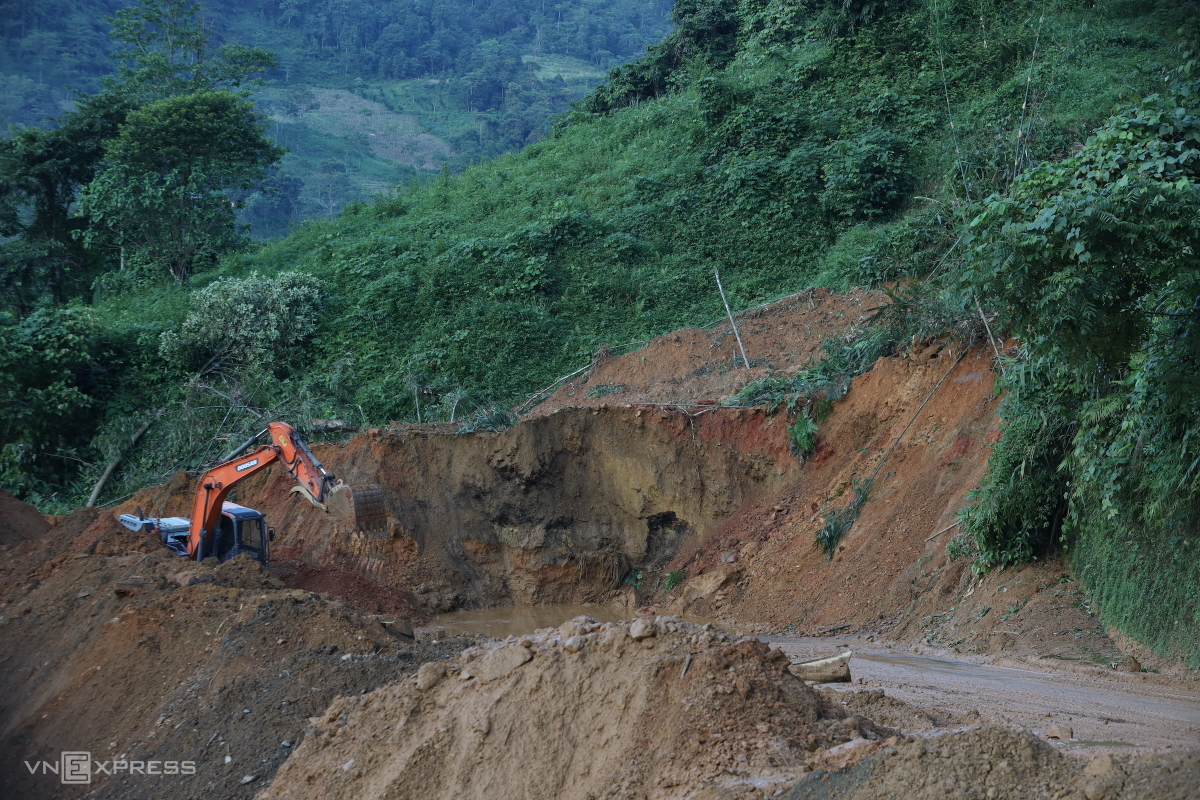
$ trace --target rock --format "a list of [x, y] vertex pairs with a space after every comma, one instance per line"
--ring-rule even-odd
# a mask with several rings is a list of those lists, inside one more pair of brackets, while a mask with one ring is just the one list
[[77, 594], [77, 598], [85, 598], [91, 595], [95, 591], [91, 588], [85, 588]]
[[720, 559], [722, 564], [732, 564], [737, 562], [739, 553], [730, 551], [722, 553]]
[[427, 626], [422, 628], [418, 632], [418, 638], [423, 641], [434, 640], [441, 640], [446, 638], [447, 629], [443, 626]]
[[183, 589], [192, 586], [204, 583], [210, 584], [215, 582], [215, 576], [210, 572], [180, 572], [172, 576], [171, 580]]
[[581, 636], [572, 636], [564, 642], [563, 648], [565, 652], [576, 653], [583, 649], [585, 639]]
[[1046, 733], [1046, 738], [1064, 741], [1069, 740], [1073, 738], [1073, 731], [1071, 727], [1062, 725], [1052, 725]]
[[630, 627], [629, 632], [630, 637], [636, 641], [640, 641], [655, 636], [657, 632], [655, 623], [642, 617], [634, 620]]
[[414, 631], [412, 625], [408, 622], [404, 620], [397, 620], [387, 626], [394, 633], [407, 638], [414, 638]]
[[510, 644], [498, 648], [489, 652], [481, 658], [478, 667], [479, 678], [484, 684], [505, 677], [533, 658], [533, 654], [529, 648], [522, 647], [518, 644]]
[[586, 631], [585, 627], [576, 620], [571, 620], [562, 624], [558, 629], [558, 635], [565, 641], [578, 636], [583, 635]]
[[1126, 654], [1122, 656], [1115, 662], [1114, 667], [1119, 671], [1131, 673], [1136, 673], [1142, 671], [1142, 665], [1134, 656]]
[[417, 680], [416, 685], [419, 691], [425, 692], [433, 688], [444, 679], [446, 673], [446, 669], [444, 664], [440, 662], [426, 662], [419, 667], [417, 674]]
[[256, 780], [257, 780], [257, 776], [253, 775], [245, 775], [241, 780], [242, 785], [248, 784]]
[[1116, 765], [1110, 755], [1103, 755], [1094, 759], [1086, 765], [1082, 773], [1086, 777], [1101, 777], [1106, 776], [1113, 772]]
[[1088, 800], [1112, 800], [1118, 796], [1117, 787], [1093, 779], [1084, 784], [1083, 789], [1084, 797]]
[[694, 577], [685, 584], [681, 597], [685, 606], [702, 597], [708, 597], [714, 594], [723, 587], [739, 579], [742, 573], [739, 569], [729, 564], [722, 564], [710, 572]]

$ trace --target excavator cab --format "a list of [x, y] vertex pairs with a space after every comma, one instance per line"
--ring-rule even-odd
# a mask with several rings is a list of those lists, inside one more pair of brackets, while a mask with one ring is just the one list
[[208, 536], [204, 546], [203, 557], [216, 556], [222, 563], [243, 553], [266, 565], [268, 558], [269, 544], [273, 530], [266, 526], [263, 515], [258, 511], [226, 501], [222, 507], [222, 512], [216, 529]]

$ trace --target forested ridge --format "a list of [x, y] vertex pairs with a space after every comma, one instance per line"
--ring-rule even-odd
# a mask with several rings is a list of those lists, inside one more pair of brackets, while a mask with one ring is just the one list
[[[114, 251], [90, 264], [89, 280], [26, 282], [4, 321], [3, 484], [48, 509], [79, 503], [107, 463], [121, 464], [103, 497], [111, 501], [178, 468], [197, 469], [221, 454], [218, 432], [235, 441], [268, 417], [340, 419], [359, 423], [454, 421], [464, 431], [510, 424], [514, 407], [554, 380], [586, 365], [596, 351], [722, 316], [713, 270], [717, 269], [734, 310], [810, 287], [885, 286], [894, 297], [888, 311], [853, 339], [829, 342], [823, 362], [746, 387], [738, 401], [767, 403], [796, 416], [799, 439], [820, 434], [814, 396], [835, 399], [847, 378], [925, 335], [951, 335], [989, 345], [1013, 336], [1020, 344], [1000, 359], [1003, 434], [950, 550], [984, 571], [1064, 551], [1088, 589], [1079, 601], [1156, 649], [1200, 663], [1200, 568], [1196, 524], [1200, 495], [1198, 331], [1200, 308], [1200, 113], [1195, 2], [972, 2], [953, 0], [682, 0], [673, 7], [674, 30], [558, 120], [551, 134], [522, 150], [344, 209], [336, 219], [308, 222], [284, 239], [194, 260], [185, 281], [165, 258], [131, 243], [123, 270]], [[871, 493], [866, 482], [821, 534], [828, 549]], [[15, 229], [6, 246], [31, 248], [36, 238]]]

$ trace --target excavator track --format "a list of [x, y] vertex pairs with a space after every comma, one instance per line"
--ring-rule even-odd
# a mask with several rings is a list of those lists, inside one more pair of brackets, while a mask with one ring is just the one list
[[327, 509], [349, 527], [358, 532], [377, 535], [387, 534], [386, 511], [382, 492], [378, 485], [351, 486], [339, 483], [333, 490], [326, 504]]

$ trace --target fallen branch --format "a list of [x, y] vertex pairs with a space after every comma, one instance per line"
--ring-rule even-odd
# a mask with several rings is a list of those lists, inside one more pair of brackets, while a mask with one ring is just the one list
[[721, 298], [723, 302], [729, 320], [739, 346], [745, 367], [749, 370], [750, 366], [739, 332], [722, 285], [717, 267], [714, 264], [714, 274]]
[[[93, 508], [102, 490], [120, 462], [125, 451], [122, 451], [109, 463], [92, 490], [85, 507]], [[149, 429], [161, 412], [149, 418], [132, 436], [128, 447], [132, 448], [136, 443]]]
[[960, 524], [960, 521], [955, 521], [941, 530], [933, 534], [925, 539], [926, 542], [930, 541], [943, 533]]

